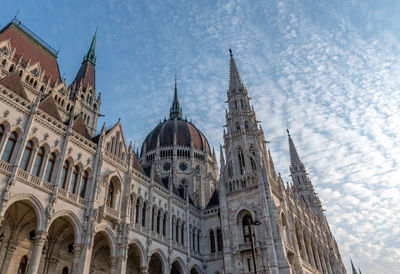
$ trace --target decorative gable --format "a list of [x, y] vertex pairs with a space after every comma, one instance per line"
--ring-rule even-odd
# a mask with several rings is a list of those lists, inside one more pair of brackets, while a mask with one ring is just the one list
[[82, 117], [81, 113], [75, 120], [73, 124], [72, 129], [80, 134], [85, 137], [89, 139], [90, 139], [90, 136], [86, 127], [86, 125], [82, 118]]
[[0, 84], [1, 84], [6, 87], [12, 91], [25, 99], [28, 99], [22, 83], [18, 74], [19, 73], [14, 73], [7, 76], [0, 80]]
[[1, 41], [0, 42], [0, 55], [10, 56], [11, 54], [11, 49], [9, 41], [9, 39]]
[[42, 99], [39, 105], [39, 109], [40, 109], [44, 111], [49, 114], [55, 118], [60, 121], [62, 121], [62, 120], [57, 109], [56, 103], [50, 93], [47, 96]]
[[111, 128], [111, 129], [106, 132], [105, 145], [106, 143], [106, 151], [123, 160], [127, 159], [126, 158], [127, 152], [126, 144], [123, 132], [122, 127], [119, 121]]

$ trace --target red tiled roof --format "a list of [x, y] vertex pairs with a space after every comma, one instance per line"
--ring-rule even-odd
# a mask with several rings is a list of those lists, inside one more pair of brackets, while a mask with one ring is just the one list
[[49, 94], [40, 102], [39, 107], [41, 109], [55, 118], [60, 121], [62, 121], [62, 120], [57, 109], [56, 103], [55, 102], [52, 96]]
[[81, 115], [79, 115], [79, 116], [74, 122], [72, 128], [74, 130], [83, 136], [89, 139], [90, 139], [90, 136], [88, 132], [85, 124], [83, 120]]
[[83, 78], [83, 83], [82, 83], [84, 88], [91, 86], [94, 88], [95, 88], [95, 70], [94, 66], [87, 61], [83, 63], [75, 78], [74, 82], [75, 82], [79, 83]]
[[12, 23], [0, 32], [0, 41], [10, 39], [10, 42], [12, 50], [16, 47], [16, 52], [14, 56], [14, 61], [18, 61], [22, 57], [22, 65], [25, 66], [27, 65], [29, 59], [31, 59], [30, 64], [40, 63], [41, 71], [45, 70], [45, 75], [44, 79], [46, 80], [51, 77], [51, 84], [53, 87], [56, 81], [61, 82], [61, 78], [57, 61], [57, 56], [51, 53], [39, 42], [23, 30], [13, 23]]
[[20, 96], [26, 99], [28, 99], [24, 89], [23, 85], [19, 76], [18, 73], [14, 73], [7, 76], [0, 80], [0, 84], [4, 85], [6, 87]]

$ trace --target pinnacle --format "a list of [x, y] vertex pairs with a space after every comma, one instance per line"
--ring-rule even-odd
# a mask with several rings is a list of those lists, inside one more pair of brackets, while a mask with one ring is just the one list
[[291, 168], [295, 169], [304, 170], [304, 166], [302, 162], [301, 161], [295, 146], [293, 141], [291, 137], [288, 129], [287, 129], [289, 145], [289, 149], [290, 157]]
[[174, 95], [174, 99], [172, 105], [170, 109], [170, 117], [171, 119], [178, 118], [182, 118], [182, 109], [181, 109], [178, 97], [177, 86], [177, 80], [175, 75], [175, 84]]
[[229, 79], [230, 77], [229, 84], [229, 91], [231, 92], [238, 91], [242, 91], [243, 89], [243, 84], [241, 80], [239, 72], [234, 58], [231, 49], [229, 49], [230, 55], [230, 70]]

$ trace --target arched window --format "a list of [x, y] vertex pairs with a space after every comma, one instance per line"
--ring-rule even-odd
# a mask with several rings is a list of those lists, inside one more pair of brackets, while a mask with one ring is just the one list
[[253, 221], [252, 220], [251, 216], [247, 214], [247, 215], [244, 216], [242, 220], [243, 236], [245, 244], [246, 243], [251, 241], [251, 225]]
[[240, 126], [238, 122], [236, 122], [235, 127], [236, 125], [236, 130], [239, 131], [240, 131]]
[[56, 157], [55, 153], [51, 153], [49, 156], [49, 158], [45, 172], [44, 176], [44, 180], [50, 182], [50, 180], [51, 180], [55, 164], [56, 158]]
[[12, 64], [9, 69], [9, 71], [11, 74], [14, 70], [14, 65]]
[[5, 132], [5, 129], [3, 125], [0, 125], [0, 144], [2, 140]]
[[166, 228], [167, 218], [167, 214], [165, 213], [163, 217], [163, 226], [162, 235], [165, 236], [166, 236]]
[[32, 153], [33, 148], [33, 144], [32, 141], [28, 141], [25, 147], [22, 157], [19, 167], [19, 168], [24, 170], [26, 171], [29, 165], [29, 163]]
[[36, 158], [33, 166], [32, 173], [35, 176], [39, 177], [43, 161], [45, 151], [43, 147], [40, 147], [37, 152]]
[[70, 164], [68, 160], [67, 159], [64, 163], [61, 175], [60, 181], [59, 183], [61, 188], [66, 189], [67, 185], [69, 169], [70, 168]]
[[135, 221], [137, 223], [139, 223], [139, 219], [140, 205], [140, 201], [141, 200], [137, 199], [136, 205], [136, 209], [135, 218], [136, 216]]
[[192, 236], [192, 247], [194, 251], [195, 249], [195, 241], [196, 243], [195, 238], [196, 240], [195, 235], [195, 230], [193, 227]]
[[79, 177], [79, 171], [80, 171], [78, 166], [75, 166], [72, 173], [71, 178], [69, 189], [69, 191], [75, 194], [76, 194], [77, 190], [78, 181]]
[[210, 231], [210, 249], [211, 253], [215, 253], [215, 241], [214, 232], [212, 231]]
[[160, 211], [160, 209], [157, 214], [157, 225], [156, 229], [157, 233], [160, 233], [160, 213], [161, 215]]
[[69, 274], [69, 270], [68, 267], [64, 267], [62, 271], [62, 274]]
[[175, 237], [176, 242], [179, 242], [179, 223], [177, 220], [176, 227], [176, 239]]
[[7, 142], [2, 156], [2, 160], [7, 162], [9, 163], [11, 159], [13, 152], [15, 148], [15, 145], [17, 141], [18, 136], [16, 132], [12, 132], [9, 137]]
[[217, 229], [217, 243], [218, 251], [222, 251], [223, 249], [222, 231], [219, 229]]
[[114, 207], [114, 186], [112, 182], [110, 181], [108, 188], [107, 195], [106, 205], [111, 208]]
[[142, 214], [142, 226], [146, 226], [146, 217], [147, 203], [145, 202], [143, 203]]
[[155, 224], [155, 209], [153, 206], [152, 211], [152, 220], [151, 218], [152, 223], [151, 230], [155, 231], [154, 230]]
[[197, 236], [197, 250], [200, 254], [200, 231], [198, 231]]
[[89, 177], [89, 172], [87, 170], [83, 173], [82, 180], [82, 181], [80, 185], [80, 189], [79, 193], [80, 197], [84, 198], [85, 196], [85, 194], [86, 190]]
[[240, 174], [242, 175], [244, 174], [245, 162], [242, 149], [240, 148], [238, 148], [237, 153], [238, 153], [238, 157], [240, 170]]
[[181, 244], [184, 245], [184, 234], [185, 236], [184, 229], [184, 223], [182, 223], [181, 228]]
[[16, 273], [20, 274], [24, 274], [26, 273], [28, 261], [27, 256], [23, 256], [20, 261], [19, 267], [18, 270], [18, 272]]
[[245, 129], [248, 130], [249, 129], [249, 125], [248, 121], [245, 121]]

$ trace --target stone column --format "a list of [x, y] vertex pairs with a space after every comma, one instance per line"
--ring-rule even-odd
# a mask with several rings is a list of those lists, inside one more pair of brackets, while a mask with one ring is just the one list
[[322, 273], [322, 268], [319, 256], [318, 249], [316, 247], [315, 240], [314, 242], [314, 247], [315, 255], [315, 259], [318, 270], [320, 270]]
[[79, 260], [80, 262], [81, 253], [83, 245], [84, 244], [80, 244], [76, 243], [72, 246], [74, 247], [73, 256], [73, 261], [71, 273], [74, 274], [79, 274], [78, 268]]
[[302, 231], [300, 231], [300, 240], [301, 248], [303, 252], [304, 256], [304, 260], [307, 262], [309, 262], [307, 251], [304, 240], [304, 236]]
[[43, 231], [35, 231], [36, 235], [34, 240], [33, 249], [30, 261], [29, 267], [27, 273], [30, 274], [36, 274], [38, 271], [40, 261], [42, 253], [44, 243], [47, 236], [47, 233]]
[[15, 261], [12, 265], [11, 263], [13, 260], [14, 251], [15, 251], [17, 245], [16, 242], [12, 241], [7, 248], [5, 252], [4, 264], [2, 266], [0, 270], [1, 273], [8, 273], [9, 271], [10, 266], [12, 266], [20, 262]]
[[314, 255], [313, 257], [313, 253], [311, 249], [311, 241], [310, 237], [306, 234], [307, 246], [306, 244], [307, 251], [309, 255], [309, 260], [310, 264], [314, 267], [316, 267]]
[[321, 250], [320, 257], [321, 262], [323, 269], [323, 273], [327, 273], [327, 268], [325, 263], [324, 256], [323, 252]]

